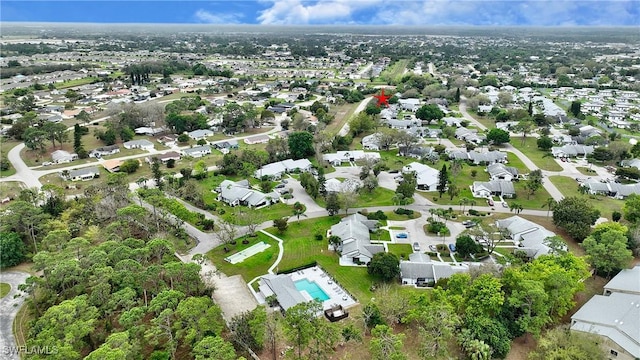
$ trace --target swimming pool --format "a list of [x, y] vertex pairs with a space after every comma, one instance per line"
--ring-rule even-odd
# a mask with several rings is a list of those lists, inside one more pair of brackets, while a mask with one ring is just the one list
[[330, 297], [320, 288], [316, 282], [311, 282], [307, 279], [303, 279], [294, 282], [296, 289], [300, 291], [305, 291], [313, 298], [318, 300], [323, 301], [330, 299]]

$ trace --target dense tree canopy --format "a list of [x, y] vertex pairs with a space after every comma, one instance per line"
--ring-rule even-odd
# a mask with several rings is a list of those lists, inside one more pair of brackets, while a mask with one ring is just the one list
[[399, 276], [400, 272], [399, 265], [399, 261], [396, 255], [391, 253], [381, 252], [374, 255], [371, 261], [368, 265], [368, 273], [379, 277], [386, 281], [389, 281], [395, 279]]
[[554, 208], [553, 215], [554, 224], [565, 229], [566, 232], [576, 240], [580, 242], [589, 235], [592, 226], [600, 216], [600, 212], [589, 203], [578, 197], [567, 197], [559, 201]]
[[288, 145], [290, 153], [293, 159], [300, 159], [305, 158], [311, 156], [315, 154], [315, 150], [313, 146], [313, 136], [310, 132], [302, 131], [300, 132], [295, 132], [290, 134], [288, 138]]

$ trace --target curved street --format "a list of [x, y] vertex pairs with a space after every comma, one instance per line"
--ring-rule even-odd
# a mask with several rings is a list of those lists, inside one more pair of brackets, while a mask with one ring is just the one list
[[13, 324], [17, 314], [25, 300], [25, 296], [22, 296], [22, 292], [18, 290], [18, 286], [24, 283], [30, 274], [23, 272], [13, 271], [7, 272], [0, 272], [0, 282], [11, 284], [11, 289], [7, 295], [0, 300], [0, 350], [1, 358], [7, 360], [20, 360], [20, 356], [12, 351], [16, 344], [15, 338], [13, 332]]

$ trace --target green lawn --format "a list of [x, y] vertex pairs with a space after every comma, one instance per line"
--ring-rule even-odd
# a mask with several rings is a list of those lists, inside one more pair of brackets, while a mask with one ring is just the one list
[[537, 148], [537, 139], [532, 137], [527, 137], [525, 140], [524, 145], [521, 137], [512, 137], [510, 144], [522, 152], [537, 166], [542, 170], [555, 171], [560, 171], [563, 169], [549, 153], [542, 151]]
[[408, 244], [388, 244], [388, 252], [394, 254], [399, 258], [397, 259], [408, 259], [409, 254], [413, 253], [412, 245]]
[[8, 294], [11, 289], [11, 288], [10, 284], [6, 283], [0, 283], [0, 299], [5, 297]]
[[326, 132], [330, 134], [335, 135], [341, 130], [344, 124], [348, 122], [354, 113], [359, 103], [345, 103], [338, 105], [332, 106], [329, 111], [329, 115], [334, 115], [334, 120], [330, 123], [329, 123], [325, 129]]
[[387, 241], [391, 241], [391, 239], [389, 231], [384, 229], [378, 229], [377, 231], [371, 234], [371, 240]]
[[578, 183], [575, 179], [563, 176], [550, 176], [549, 178], [552, 182], [565, 197], [571, 197], [575, 196], [583, 198], [601, 212], [601, 216], [610, 219], [613, 211], [620, 211], [625, 201], [615, 199], [601, 195], [584, 195], [579, 193], [578, 188]]
[[409, 59], [400, 59], [381, 72], [380, 76], [374, 79], [374, 81], [382, 81], [386, 83], [400, 80], [409, 62]]
[[582, 174], [588, 176], [596, 175], [597, 174], [596, 171], [586, 167], [576, 167], [577, 170]]
[[23, 183], [19, 182], [9, 181], [11, 182], [0, 182], [0, 199], [3, 199], [7, 197], [16, 199], [22, 189], [22, 184]]
[[[262, 233], [257, 233], [257, 237], [249, 238], [250, 244], [242, 244], [240, 238], [235, 245], [227, 245], [231, 252], [224, 252], [224, 244], [208, 252], [207, 256], [220, 271], [227, 275], [241, 275], [247, 283], [256, 277], [266, 274], [269, 268], [277, 258], [279, 249], [277, 241]], [[246, 259], [242, 262], [235, 264], [231, 264], [223, 259], [251, 246], [261, 241], [271, 245], [272, 246], [265, 250]]]
[[506, 152], [507, 156], [508, 166], [515, 167], [521, 173], [529, 173], [530, 170], [524, 164], [520, 159], [518, 156], [511, 152]]
[[[392, 199], [396, 193], [394, 191], [384, 188], [378, 187], [371, 192], [364, 191], [358, 192], [358, 197], [356, 203], [350, 208], [363, 208], [379, 206], [389, 206], [393, 205]], [[326, 205], [326, 200], [320, 196], [316, 199], [316, 203], [320, 206], [324, 208]], [[375, 209], [371, 209], [370, 212], [375, 212]]]

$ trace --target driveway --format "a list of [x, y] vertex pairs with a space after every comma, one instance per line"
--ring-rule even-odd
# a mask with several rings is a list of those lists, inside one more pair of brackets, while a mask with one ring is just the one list
[[23, 295], [18, 289], [18, 285], [23, 284], [30, 274], [23, 272], [12, 271], [0, 273], [0, 282], [11, 284], [11, 289], [9, 293], [0, 300], [0, 349], [2, 355], [2, 359], [9, 360], [20, 360], [19, 354], [9, 354], [10, 347], [16, 346], [16, 342], [13, 333], [13, 322], [25, 299], [23, 296], [13, 297], [16, 295]]

